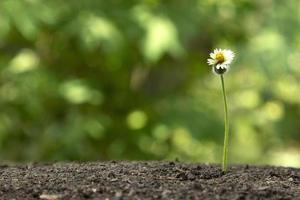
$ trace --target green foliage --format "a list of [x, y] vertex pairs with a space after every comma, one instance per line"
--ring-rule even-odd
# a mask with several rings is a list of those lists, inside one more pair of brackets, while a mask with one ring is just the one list
[[255, 0], [192, 0], [188, 1], [176, 0], [165, 1], [155, 0], [133, 1], [121, 1], [87, 0], [83, 1], [1, 0], [0, 5], [0, 108], [0, 159], [5, 160], [23, 161], [28, 160], [93, 160], [122, 159], [175, 159], [208, 162], [220, 162], [222, 153], [223, 129], [223, 107], [219, 79], [212, 75], [206, 61], [209, 52], [216, 47], [232, 49], [238, 54], [231, 70], [226, 76], [230, 120], [230, 162], [268, 163], [295, 166], [300, 166], [299, 132], [300, 104], [300, 53], [300, 29], [296, 29], [300, 21], [299, 9], [300, 4], [299, 0], [271, 0], [267, 1]]

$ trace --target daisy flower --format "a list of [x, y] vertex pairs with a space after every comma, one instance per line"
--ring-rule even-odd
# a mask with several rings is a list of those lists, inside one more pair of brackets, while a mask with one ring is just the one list
[[228, 109], [226, 93], [224, 77], [223, 74], [228, 71], [231, 63], [233, 61], [234, 55], [233, 51], [226, 49], [215, 49], [211, 54], [210, 52], [210, 57], [207, 61], [208, 65], [212, 66], [213, 72], [218, 75], [220, 75], [224, 105], [224, 115], [225, 113], [224, 120], [224, 141], [223, 152], [222, 167], [222, 171], [225, 172], [227, 171], [228, 154], [229, 140], [229, 124]]
[[219, 75], [224, 73], [229, 70], [230, 65], [233, 60], [234, 56], [234, 55], [233, 51], [226, 49], [215, 49], [211, 54], [210, 52], [210, 57], [207, 61], [209, 66], [210, 64], [213, 68], [213, 72], [214, 72]]

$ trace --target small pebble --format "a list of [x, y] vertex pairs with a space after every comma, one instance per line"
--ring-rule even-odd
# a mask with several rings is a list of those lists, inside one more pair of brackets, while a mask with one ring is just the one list
[[60, 195], [50, 194], [42, 194], [38, 197], [41, 199], [48, 200], [56, 200], [60, 198], [61, 196]]

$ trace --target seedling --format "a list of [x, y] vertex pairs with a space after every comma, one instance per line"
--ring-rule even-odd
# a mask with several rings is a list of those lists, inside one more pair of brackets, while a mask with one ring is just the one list
[[223, 152], [222, 167], [222, 171], [225, 172], [227, 171], [228, 150], [229, 132], [229, 128], [228, 109], [226, 93], [224, 77], [224, 74], [229, 70], [230, 66], [231, 63], [234, 57], [234, 53], [230, 50], [224, 49], [226, 50], [219, 49], [215, 49], [214, 52], [210, 53], [210, 58], [207, 60], [209, 65], [212, 66], [212, 70], [215, 74], [220, 76], [221, 81], [222, 91], [224, 103], [225, 120], [224, 121], [225, 127], [224, 141]]

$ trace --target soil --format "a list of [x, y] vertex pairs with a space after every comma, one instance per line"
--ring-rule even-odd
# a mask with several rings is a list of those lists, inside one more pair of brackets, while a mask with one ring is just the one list
[[226, 174], [222, 173], [219, 165], [190, 164], [175, 162], [137, 162], [114, 161], [110, 162], [74, 163], [32, 164], [0, 165], [0, 199], [43, 199], [47, 200], [66, 199], [107, 199], [111, 200], [132, 199], [225, 199], [233, 200], [251, 199], [300, 199], [300, 169], [279, 167], [238, 165], [231, 166]]

